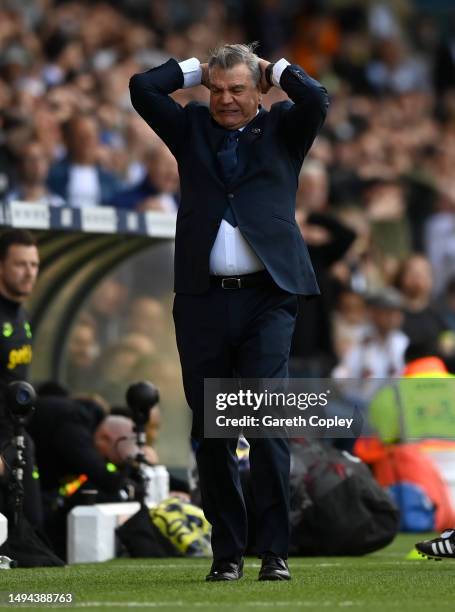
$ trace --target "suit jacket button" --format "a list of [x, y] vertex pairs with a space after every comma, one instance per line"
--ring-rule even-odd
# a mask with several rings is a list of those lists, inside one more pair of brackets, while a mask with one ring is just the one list
[[227, 194], [229, 199], [233, 199], [234, 198], [234, 194], [233, 193], [229, 193]]

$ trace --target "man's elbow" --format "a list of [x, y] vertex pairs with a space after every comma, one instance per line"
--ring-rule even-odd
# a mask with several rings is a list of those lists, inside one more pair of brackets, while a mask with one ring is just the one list
[[129, 81], [129, 88], [131, 97], [135, 96], [137, 92], [140, 88], [140, 77], [141, 77], [140, 73], [137, 73], [132, 76]]
[[325, 87], [321, 85], [319, 85], [314, 92], [316, 100], [315, 101], [319, 107], [320, 111], [324, 118], [327, 114], [330, 103], [328, 93]]
[[315, 80], [311, 78], [311, 86], [307, 88], [300, 101], [300, 105], [306, 116], [312, 115], [321, 117], [323, 122], [327, 114], [329, 106], [329, 98], [328, 93], [325, 87]]
[[143, 81], [142, 74], [138, 73], [132, 76], [129, 81], [129, 85], [130, 97], [133, 107], [137, 110], [141, 105], [141, 101], [143, 97], [144, 85]]

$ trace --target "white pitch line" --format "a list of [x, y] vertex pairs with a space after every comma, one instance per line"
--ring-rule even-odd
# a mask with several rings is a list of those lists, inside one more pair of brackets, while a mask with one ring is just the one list
[[[203, 608], [208, 607], [213, 608], [213, 602], [186, 602], [180, 600], [176, 601], [140, 602], [128, 601], [130, 602], [122, 602], [92, 601], [71, 604], [71, 608], [105, 607], [126, 607], [131, 608], [142, 607], [151, 608], [172, 607], [176, 608], [183, 607], [199, 607]], [[345, 601], [300, 601], [290, 600], [288, 601], [256, 601], [242, 602], [242, 608], [247, 607], [273, 607], [277, 606], [304, 607], [337, 607], [364, 606], [367, 602]], [[218, 602], [217, 607], [225, 606], [232, 608], [232, 602]]]
[[[128, 569], [132, 570], [137, 569], [149, 569], [153, 568], [162, 569], [194, 569], [199, 566], [202, 570], [205, 566], [202, 564], [198, 565], [185, 563], [179, 564], [136, 564], [113, 564], [109, 567], [120, 569]], [[342, 562], [330, 562], [312, 563], [310, 560], [307, 564], [297, 563], [293, 563], [291, 559], [289, 563], [290, 568], [308, 568], [309, 566], [314, 567], [328, 567], [341, 566]], [[244, 568], [253, 568], [253, 569], [262, 567], [260, 563], [245, 563]], [[100, 566], [104, 568], [108, 566]], [[90, 566], [90, 571], [93, 569]]]
[[[76, 603], [71, 604], [70, 608], [106, 608], [165, 608], [184, 608], [188, 609], [199, 608], [208, 608], [213, 609], [213, 601], [186, 602], [179, 600], [177, 601], [137, 602], [133, 601], [125, 602], [92, 601]], [[256, 601], [242, 602], [242, 609], [249, 608], [277, 607], [306, 608], [310, 607], [314, 609], [325, 608], [340, 608], [359, 607], [366, 609], [371, 602], [361, 600], [357, 601], [353, 600], [336, 601], [330, 600], [314, 601], [271, 601]], [[443, 602], [439, 601], [437, 606], [450, 609], [454, 608], [452, 600]], [[234, 604], [231, 602], [217, 602], [216, 607], [228, 607], [231, 609]], [[389, 602], [388, 607], [393, 608], [402, 606], [401, 602]], [[52, 605], [48, 607], [56, 607]]]

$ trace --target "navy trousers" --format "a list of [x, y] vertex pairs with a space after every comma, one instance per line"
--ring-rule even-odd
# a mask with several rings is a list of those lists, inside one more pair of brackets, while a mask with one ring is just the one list
[[[196, 455], [204, 513], [212, 526], [212, 548], [215, 561], [239, 559], [245, 551], [248, 535], [247, 515], [240, 482], [236, 454], [237, 439], [204, 439], [204, 378], [287, 378], [289, 354], [297, 311], [297, 297], [282, 290], [274, 284], [243, 289], [225, 289], [214, 287], [200, 295], [176, 294], [173, 312], [186, 398], [193, 415], [192, 437], [196, 442]], [[256, 542], [258, 554], [271, 552], [287, 558], [289, 534], [289, 481], [290, 459], [288, 440], [275, 438], [251, 439], [250, 457], [251, 479], [256, 524]]]

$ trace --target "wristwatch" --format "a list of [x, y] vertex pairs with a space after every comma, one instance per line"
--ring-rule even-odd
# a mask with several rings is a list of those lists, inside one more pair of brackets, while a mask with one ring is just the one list
[[274, 86], [274, 83], [272, 79], [272, 74], [275, 63], [271, 63], [269, 64], [268, 64], [265, 70], [265, 75], [266, 81], [271, 85], [269, 86]]

